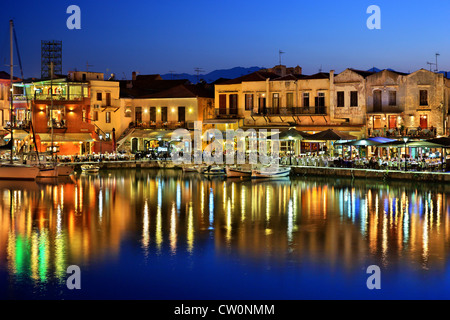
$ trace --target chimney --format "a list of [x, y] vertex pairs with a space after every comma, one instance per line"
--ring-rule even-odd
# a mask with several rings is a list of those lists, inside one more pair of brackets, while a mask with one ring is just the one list
[[136, 73], [134, 70], [132, 73], [132, 80], [135, 81], [136, 79]]

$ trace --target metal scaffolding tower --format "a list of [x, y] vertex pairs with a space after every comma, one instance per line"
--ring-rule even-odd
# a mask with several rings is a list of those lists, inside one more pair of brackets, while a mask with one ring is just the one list
[[51, 64], [53, 61], [53, 70], [54, 74], [62, 74], [62, 41], [55, 40], [47, 41], [42, 40], [41, 43], [41, 78], [51, 78]]

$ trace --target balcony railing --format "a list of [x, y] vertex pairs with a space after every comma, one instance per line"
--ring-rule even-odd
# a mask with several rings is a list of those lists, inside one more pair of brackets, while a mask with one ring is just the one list
[[311, 107], [297, 107], [265, 108], [257, 112], [252, 112], [252, 116], [282, 116], [305, 115], [327, 115], [327, 107], [323, 106], [313, 106]]
[[238, 109], [236, 108], [218, 108], [220, 109], [215, 109], [215, 113], [217, 118], [231, 118], [238, 117]]
[[175, 130], [181, 128], [187, 128], [188, 124], [185, 122], [166, 122], [158, 121], [156, 122], [131, 122], [129, 126], [130, 128], [147, 129], [160, 129], [165, 130], [163, 129], [170, 130]]
[[400, 130], [390, 129], [385, 131], [384, 129], [372, 129], [368, 128], [368, 137], [377, 137], [398, 138], [403, 137], [423, 139], [431, 139], [436, 137], [437, 135], [436, 131], [431, 129], [406, 128], [402, 131]]
[[[56, 101], [81, 101], [85, 98], [90, 98], [81, 94], [59, 95], [53, 95], [53, 98], [49, 93], [48, 95], [44, 94], [40, 94], [32, 96], [28, 96], [28, 100], [45, 101], [55, 100]], [[27, 97], [23, 94], [13, 95], [13, 100], [16, 101], [26, 101]]]

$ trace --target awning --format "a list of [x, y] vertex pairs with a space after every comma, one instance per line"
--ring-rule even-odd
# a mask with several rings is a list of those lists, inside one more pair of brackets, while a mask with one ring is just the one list
[[[91, 142], [95, 141], [89, 133], [56, 133], [58, 134], [53, 134], [53, 141], [56, 142]], [[35, 135], [39, 137], [41, 142], [51, 142], [52, 138], [51, 134], [37, 134]]]
[[203, 124], [234, 124], [238, 123], [238, 120], [236, 119], [206, 119], [208, 120], [203, 120]]
[[[22, 130], [14, 130], [13, 135], [14, 140], [23, 140], [29, 136], [31, 134], [27, 132]], [[10, 133], [3, 138], [5, 140], [9, 140], [11, 139], [11, 135]]]

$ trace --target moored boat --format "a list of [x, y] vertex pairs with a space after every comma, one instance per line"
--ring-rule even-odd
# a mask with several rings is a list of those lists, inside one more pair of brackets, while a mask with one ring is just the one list
[[99, 172], [100, 168], [99, 166], [91, 165], [82, 165], [81, 168], [83, 173], [92, 174], [94, 174]]
[[210, 166], [205, 169], [204, 169], [203, 173], [204, 175], [213, 176], [218, 176], [225, 175], [226, 173], [225, 168], [221, 167], [212, 167]]
[[277, 168], [273, 169], [269, 168], [262, 168], [264, 169], [256, 170], [252, 170], [252, 178], [279, 178], [286, 177], [290, 176], [291, 168]]
[[74, 167], [73, 166], [63, 165], [56, 165], [57, 175], [61, 177], [62, 176], [68, 176], [72, 175], [74, 171]]
[[226, 170], [226, 174], [228, 178], [243, 177], [251, 177], [252, 175], [252, 170], [250, 169], [247, 170], [245, 169], [234, 167], [227, 167]]
[[39, 168], [32, 166], [23, 165], [17, 164], [2, 164], [0, 167], [0, 180], [36, 180], [40, 172]]

